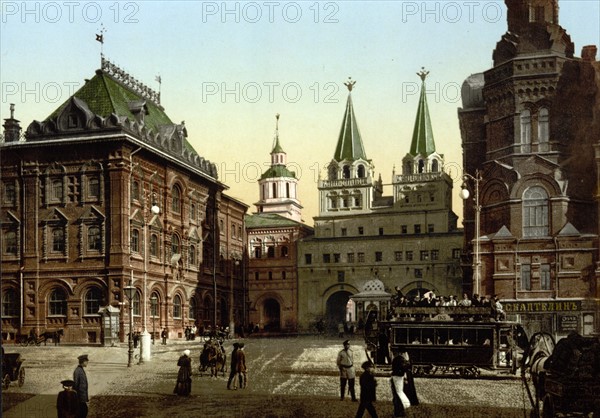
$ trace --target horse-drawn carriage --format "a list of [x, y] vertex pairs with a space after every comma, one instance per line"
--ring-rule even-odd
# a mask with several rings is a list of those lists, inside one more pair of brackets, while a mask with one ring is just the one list
[[6, 353], [5, 354], [3, 350], [2, 357], [2, 388], [7, 389], [10, 385], [10, 383], [16, 381], [19, 387], [23, 386], [25, 379], [25, 369], [22, 365], [23, 361], [19, 353]]
[[524, 354], [521, 372], [522, 379], [532, 406], [531, 418], [553, 418], [557, 416], [587, 416], [592, 412], [594, 418], [600, 417], [600, 339], [593, 337], [583, 337], [574, 333], [555, 344], [553, 337], [549, 334], [542, 332], [532, 335], [528, 348]]
[[25, 347], [31, 345], [39, 346], [43, 342], [45, 346], [48, 340], [52, 340], [55, 346], [60, 343], [60, 339], [64, 334], [64, 329], [56, 329], [54, 330], [46, 330], [38, 336], [35, 332], [31, 332], [27, 335], [18, 335], [17, 338], [21, 346]]
[[211, 377], [216, 377], [220, 371], [224, 377], [226, 370], [226, 360], [227, 358], [225, 350], [222, 344], [223, 340], [215, 338], [207, 340], [204, 344], [203, 349], [200, 355], [199, 368], [200, 377], [209, 369]]

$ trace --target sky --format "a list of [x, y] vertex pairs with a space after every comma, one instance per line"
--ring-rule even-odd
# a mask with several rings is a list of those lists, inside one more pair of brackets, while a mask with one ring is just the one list
[[[161, 92], [161, 104], [174, 123], [185, 121], [189, 141], [201, 156], [217, 164], [220, 180], [230, 188], [225, 192], [250, 206], [249, 213], [255, 212], [259, 194], [257, 179], [269, 167], [275, 128], [275, 114], [280, 113], [279, 128], [280, 143], [287, 154], [289, 168], [297, 173], [304, 221], [311, 226], [318, 213], [318, 178], [333, 157], [349, 92], [343, 84], [350, 77], [357, 82], [351, 95], [365, 150], [385, 184], [391, 183], [394, 166], [398, 171], [410, 145], [419, 96], [420, 80], [416, 73], [423, 67], [429, 72], [426, 89], [437, 152], [445, 156], [445, 168], [455, 180], [453, 211], [462, 216], [462, 201], [458, 198], [462, 161], [457, 109], [461, 107], [460, 87], [468, 76], [491, 68], [493, 49], [507, 29], [504, 1], [259, 1], [255, 2], [189, 1], [83, 1], [31, 2], [1, 0], [0, 49], [1, 119], [9, 117], [9, 103], [16, 104], [15, 115], [25, 130], [33, 120], [44, 120], [100, 68], [100, 53], [146, 85]], [[583, 45], [600, 45], [600, 0], [561, 0], [559, 24], [569, 32], [578, 57]], [[104, 44], [96, 41], [96, 34], [103, 33]], [[384, 194], [391, 195], [391, 186], [384, 187]]]

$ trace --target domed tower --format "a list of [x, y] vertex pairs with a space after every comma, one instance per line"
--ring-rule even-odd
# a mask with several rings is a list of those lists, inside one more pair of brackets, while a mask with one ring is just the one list
[[372, 161], [367, 158], [356, 120], [353, 107], [351, 93], [356, 81], [349, 80], [345, 84], [349, 91], [345, 112], [338, 140], [333, 158], [327, 167], [327, 179], [319, 182], [320, 211], [318, 216], [335, 216], [345, 212], [358, 213], [366, 213], [370, 211], [374, 193], [373, 174], [374, 168]]
[[275, 213], [296, 221], [301, 222], [301, 211], [302, 207], [297, 197], [297, 185], [298, 181], [294, 172], [287, 169], [287, 155], [280, 144], [279, 138], [278, 123], [280, 115], [277, 113], [275, 135], [271, 152], [271, 167], [263, 174], [259, 180], [259, 190], [260, 200], [255, 203], [258, 213]]

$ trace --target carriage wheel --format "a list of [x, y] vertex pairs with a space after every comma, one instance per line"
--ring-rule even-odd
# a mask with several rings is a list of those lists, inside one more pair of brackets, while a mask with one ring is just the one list
[[555, 411], [554, 402], [552, 397], [549, 393], [544, 397], [543, 401], [542, 414], [542, 418], [554, 418], [555, 416]]
[[25, 379], [25, 370], [22, 366], [19, 371], [18, 380], [18, 386], [21, 387], [23, 386]]
[[11, 381], [10, 376], [7, 372], [2, 380], [2, 387], [3, 389], [7, 389], [9, 386]]

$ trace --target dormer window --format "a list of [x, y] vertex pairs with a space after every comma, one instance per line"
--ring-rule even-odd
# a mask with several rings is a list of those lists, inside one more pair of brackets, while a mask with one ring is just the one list
[[78, 118], [76, 114], [72, 113], [73, 114], [69, 114], [67, 120], [67, 124], [68, 128], [72, 129], [78, 127]]

